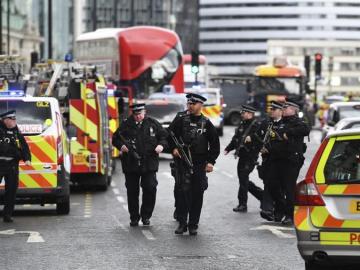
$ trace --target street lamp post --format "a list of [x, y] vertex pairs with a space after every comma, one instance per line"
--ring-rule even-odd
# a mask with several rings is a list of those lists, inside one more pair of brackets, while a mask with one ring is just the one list
[[7, 54], [10, 55], [10, 0], [7, 0]]
[[48, 0], [48, 59], [52, 59], [52, 0]]

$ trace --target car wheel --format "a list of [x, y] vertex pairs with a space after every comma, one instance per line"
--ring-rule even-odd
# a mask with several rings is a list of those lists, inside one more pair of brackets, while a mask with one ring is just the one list
[[229, 117], [229, 121], [231, 125], [238, 126], [240, 124], [241, 120], [241, 116], [239, 112], [233, 112]]
[[69, 214], [70, 210], [70, 199], [68, 195], [67, 197], [65, 197], [64, 201], [61, 202], [56, 204], [56, 213], [59, 215], [65, 215]]

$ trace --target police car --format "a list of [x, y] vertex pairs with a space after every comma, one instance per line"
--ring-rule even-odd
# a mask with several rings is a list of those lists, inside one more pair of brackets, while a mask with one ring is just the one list
[[[32, 157], [32, 163], [29, 167], [21, 161], [19, 165], [19, 188], [17, 194], [17, 204], [39, 204], [43, 205], [47, 203], [56, 204], [56, 210], [58, 214], [68, 214], [70, 210], [70, 191], [69, 187], [70, 163], [66, 133], [64, 132], [63, 125], [58, 102], [55, 98], [43, 97], [34, 97], [24, 96], [23, 91], [0, 91], [0, 112], [16, 109], [18, 127], [24, 136], [29, 146]], [[4, 195], [4, 182], [0, 186], [0, 202], [3, 203]]]
[[[360, 248], [360, 128], [336, 131], [328, 135], [321, 144], [311, 163], [305, 179], [298, 184], [296, 190], [296, 199], [294, 217], [294, 222], [296, 230], [299, 250], [301, 255], [305, 261], [305, 269], [340, 269], [335, 267], [340, 264], [342, 270], [345, 265], [360, 264], [360, 258], [359, 254]], [[358, 267], [348, 269], [359, 269]]]

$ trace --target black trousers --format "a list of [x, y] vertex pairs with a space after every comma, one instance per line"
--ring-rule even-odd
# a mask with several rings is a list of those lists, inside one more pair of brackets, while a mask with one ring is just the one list
[[269, 180], [271, 184], [270, 188], [272, 197], [275, 203], [275, 211], [282, 211], [288, 217], [293, 217], [294, 206], [295, 198], [295, 191], [297, 180], [301, 167], [301, 163], [293, 160], [287, 159], [279, 159], [271, 162], [271, 166], [269, 170]]
[[13, 165], [10, 167], [5, 169], [1, 167], [0, 175], [0, 179], [4, 178], [5, 182], [4, 207], [4, 217], [11, 217], [13, 213], [15, 205], [16, 194], [18, 187], [19, 181], [19, 177], [18, 164], [15, 165]]
[[253, 182], [249, 180], [249, 176], [250, 174], [253, 170], [255, 166], [254, 162], [247, 160], [245, 160], [239, 159], [237, 167], [237, 171], [239, 180], [239, 186], [238, 195], [239, 205], [243, 205], [245, 206], [247, 205], [248, 197], [248, 192], [249, 192], [257, 199], [261, 202], [262, 200], [263, 195], [263, 191], [260, 187], [256, 186]]
[[193, 170], [193, 174], [191, 175], [190, 184], [187, 184], [180, 187], [180, 190], [177, 194], [177, 211], [178, 219], [181, 224], [187, 224], [191, 227], [197, 228], [200, 218], [203, 202], [203, 195], [208, 186], [208, 182], [205, 169], [206, 165], [204, 162], [200, 164], [194, 164]]
[[[151, 218], [155, 205], [156, 199], [157, 185], [156, 172], [148, 172], [143, 174], [133, 173], [125, 173], [125, 183], [127, 190], [128, 209], [130, 216], [130, 220], [139, 220], [140, 218], [145, 219]], [[142, 203], [141, 208], [139, 214], [139, 201], [140, 185], [142, 189]]]

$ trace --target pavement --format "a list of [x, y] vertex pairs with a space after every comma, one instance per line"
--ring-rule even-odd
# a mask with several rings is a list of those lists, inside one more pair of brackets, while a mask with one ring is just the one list
[[[151, 226], [130, 227], [127, 209], [126, 192], [120, 164], [118, 164], [111, 187], [105, 192], [86, 189], [73, 188], [71, 196], [71, 211], [69, 215], [57, 216], [54, 205], [37, 206], [29, 205], [16, 207], [15, 223], [11, 224], [0, 223], [0, 269], [7, 269], [117, 269], [206, 269], [297, 270], [304, 269], [304, 263], [297, 250], [295, 233], [293, 228], [265, 221], [259, 217], [259, 202], [249, 194], [248, 213], [243, 214], [235, 213], [231, 210], [237, 203], [238, 180], [236, 173], [237, 160], [230, 153], [227, 157], [221, 153], [213, 173], [209, 174], [209, 187], [205, 194], [198, 236], [178, 235], [173, 234], [178, 224], [173, 220], [173, 187], [174, 181], [170, 173], [169, 165], [171, 157], [167, 154], [162, 155], [158, 177], [159, 181], [156, 206], [151, 222]], [[304, 166], [300, 174], [299, 180], [303, 178], [311, 160], [320, 142], [320, 132], [315, 130], [311, 134]], [[234, 127], [225, 127], [224, 135], [221, 139], [221, 149], [223, 150], [233, 135]], [[251, 175], [251, 179], [262, 187], [262, 183], [255, 170]]]

